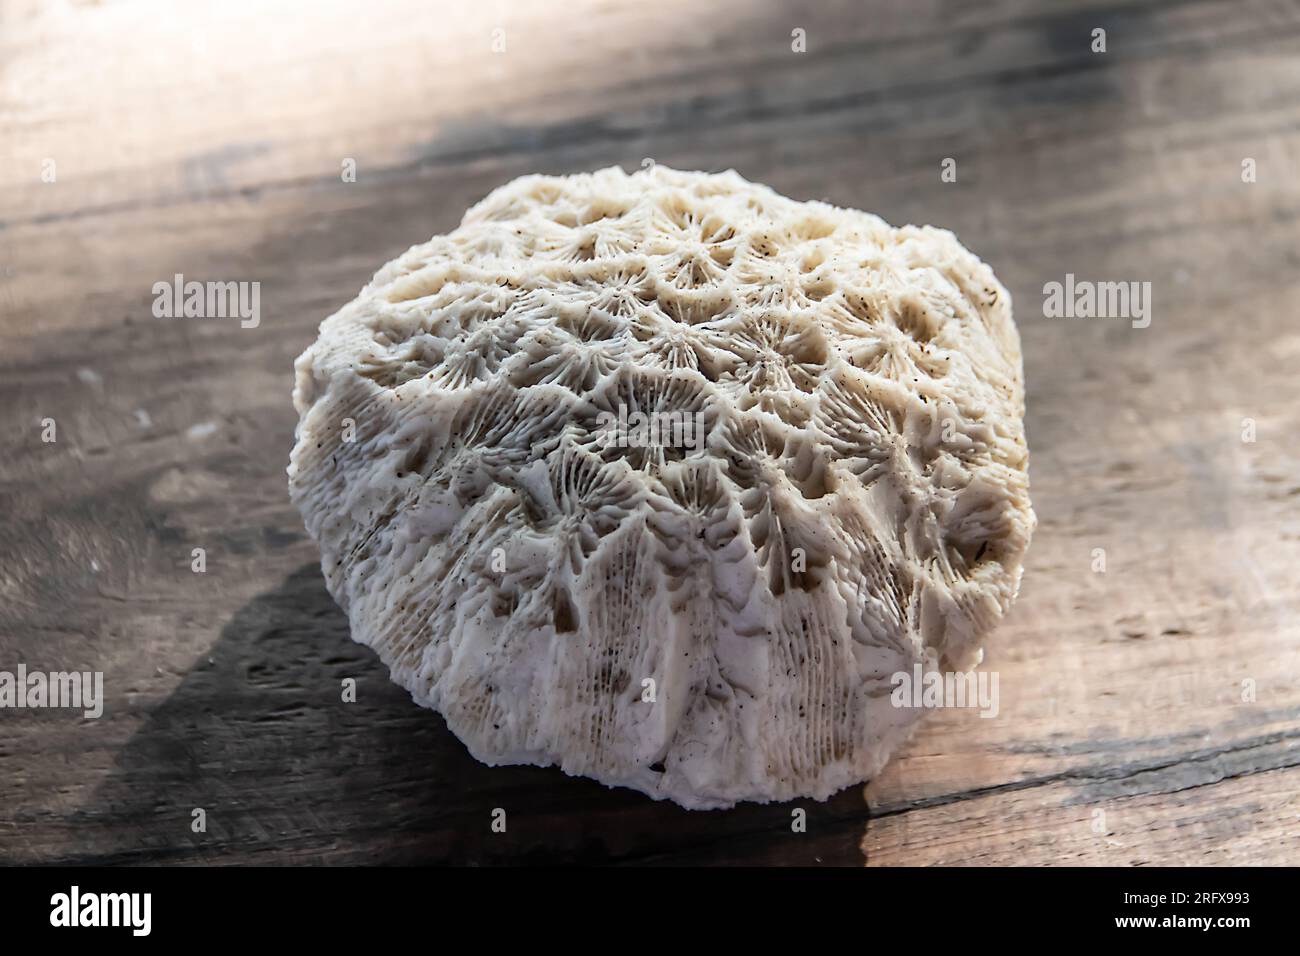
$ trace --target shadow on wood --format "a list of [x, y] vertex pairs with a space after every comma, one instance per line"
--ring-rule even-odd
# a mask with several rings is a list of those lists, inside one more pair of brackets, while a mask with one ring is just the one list
[[[861, 864], [858, 848], [867, 812], [860, 787], [849, 788], [823, 804], [748, 805], [726, 812], [692, 812], [625, 790], [616, 790], [548, 768], [484, 766], [473, 759], [436, 714], [416, 706], [369, 650], [349, 640], [347, 620], [328, 595], [318, 567], [308, 564], [240, 610], [223, 630], [221, 638], [123, 748], [108, 778], [73, 822], [87, 836], [84, 863], [176, 862], [571, 863], [647, 862], [760, 863], [777, 858], [787, 862]], [[792, 809], [807, 810], [807, 833], [791, 832]], [[342, 702], [342, 681], [357, 680], [357, 702]], [[506, 812], [506, 833], [492, 833], [493, 810]], [[192, 831], [196, 808], [206, 815], [206, 832]]]

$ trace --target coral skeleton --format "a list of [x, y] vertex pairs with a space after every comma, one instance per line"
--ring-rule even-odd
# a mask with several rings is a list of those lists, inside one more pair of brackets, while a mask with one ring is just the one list
[[888, 224], [870, 213], [785, 198], [732, 172], [705, 175], [657, 166], [630, 175], [617, 168], [566, 177], [526, 176], [499, 188], [468, 211], [458, 229], [414, 247], [383, 267], [353, 301], [328, 318], [296, 365], [297, 440], [289, 469], [291, 495], [321, 551], [324, 577], [359, 641], [373, 648], [418, 703], [438, 711], [478, 760], [491, 764], [544, 764], [696, 808], [829, 795], [877, 773], [922, 713], [891, 703], [891, 675], [923, 667], [966, 672], [980, 661], [982, 640], [1012, 605], [1034, 523], [1028, 492], [1021, 355], [1007, 290], [948, 230]]

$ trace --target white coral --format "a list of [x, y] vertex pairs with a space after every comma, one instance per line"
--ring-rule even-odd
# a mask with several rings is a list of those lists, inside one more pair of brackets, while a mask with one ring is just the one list
[[[319, 340], [297, 360], [294, 403], [301, 416], [289, 471], [292, 497], [321, 548], [324, 576], [358, 640], [374, 648], [419, 703], [437, 709], [480, 761], [549, 765], [697, 808], [828, 794], [877, 773], [918, 713], [890, 705], [891, 676], [934, 653], [951, 670], [975, 665], [981, 639], [1014, 600], [1034, 520], [1028, 497], [1020, 351], [1008, 294], [987, 267], [942, 229], [889, 226], [873, 214], [790, 200], [741, 178], [658, 168], [629, 175], [616, 168], [569, 177], [526, 176], [498, 189], [468, 212], [457, 231], [413, 248], [381, 269], [358, 298], [322, 323]], [[702, 442], [612, 443], [599, 427], [621, 411], [697, 416]]]

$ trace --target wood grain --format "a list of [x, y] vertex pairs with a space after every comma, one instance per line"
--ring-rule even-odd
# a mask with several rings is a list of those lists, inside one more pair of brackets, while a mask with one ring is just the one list
[[[159, 2], [0, 3], [0, 668], [103, 670], [108, 701], [98, 722], [67, 711], [0, 710], [0, 862], [372, 862], [710, 864], [1300, 864], [1300, 385], [1300, 6], [1293, 2], [995, 2], [634, 4], [625, 0], [568, 5], [410, 2], [172, 5]], [[731, 168], [788, 194], [870, 209], [891, 221], [946, 225], [995, 268], [1014, 296], [1025, 352], [1032, 488], [1040, 520], [1018, 605], [988, 646], [985, 666], [1000, 675], [1000, 714], [937, 711], [878, 779], [828, 800], [697, 814], [545, 769], [483, 767], [349, 638], [285, 488], [292, 360], [383, 261], [455, 223], [466, 206], [515, 174], [638, 165], [644, 157], [684, 168]], [[261, 281], [263, 323], [155, 320], [150, 287], [180, 272], [188, 278]], [[1042, 285], [1065, 277], [1152, 282], [1152, 326], [1042, 317]], [[358, 703], [339, 702], [340, 679], [358, 679]], [[791, 833], [793, 807], [808, 810], [808, 833]], [[489, 832], [495, 807], [508, 810], [507, 834]], [[1107, 29], [1108, 53], [1089, 50], [1093, 28]], [[189, 570], [193, 547], [207, 549], [207, 573]], [[190, 832], [192, 808], [207, 810], [208, 832]], [[940, 181], [943, 158], [957, 159], [957, 183]], [[57, 421], [58, 442], [41, 442], [43, 418]], [[807, 53], [790, 51], [794, 28], [807, 30]], [[358, 182], [340, 180], [344, 158], [358, 161]], [[505, 29], [506, 53], [491, 53], [492, 29]], [[1256, 160], [1258, 182], [1242, 182], [1243, 159]], [[42, 161], [53, 158], [58, 180], [42, 183]]]

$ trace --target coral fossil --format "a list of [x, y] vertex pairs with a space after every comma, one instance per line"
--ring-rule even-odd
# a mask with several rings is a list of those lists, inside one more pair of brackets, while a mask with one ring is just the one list
[[[630, 175], [617, 168], [567, 177], [523, 176], [472, 207], [457, 230], [414, 247], [381, 269], [355, 300], [327, 319], [296, 365], [297, 442], [289, 467], [291, 495], [321, 549], [323, 573], [357, 640], [374, 648], [416, 702], [437, 710], [481, 762], [550, 765], [697, 809], [829, 794], [877, 773], [919, 714], [890, 704], [891, 676], [920, 662], [964, 671], [980, 661], [980, 640], [1012, 604], [1034, 521], [1028, 497], [1021, 358], [1008, 294], [989, 269], [943, 229], [891, 226], [865, 212], [788, 199], [736, 175], [681, 172], [660, 166]], [[651, 440], [610, 440], [631, 420], [691, 425], [646, 430]]]

